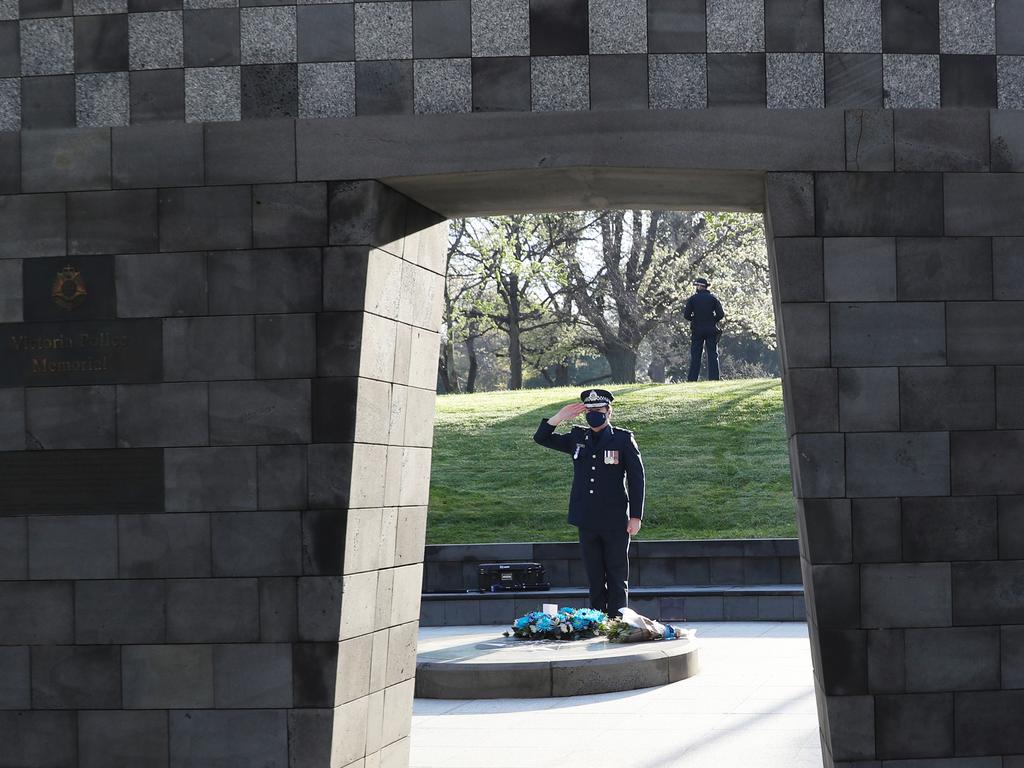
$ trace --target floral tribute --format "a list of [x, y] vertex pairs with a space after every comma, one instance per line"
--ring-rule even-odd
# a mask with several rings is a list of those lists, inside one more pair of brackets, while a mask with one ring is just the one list
[[598, 610], [587, 608], [578, 609], [563, 607], [553, 615], [538, 611], [531, 612], [519, 618], [512, 624], [511, 632], [505, 631], [504, 637], [514, 636], [523, 639], [577, 640], [591, 638], [602, 634], [608, 618], [606, 614]]

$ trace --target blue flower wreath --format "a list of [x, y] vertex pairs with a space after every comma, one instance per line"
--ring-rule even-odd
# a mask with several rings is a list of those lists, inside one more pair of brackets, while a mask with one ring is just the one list
[[[528, 613], [514, 621], [511, 628], [511, 635], [523, 639], [579, 640], [596, 636], [602, 633], [608, 618], [603, 612], [588, 608], [575, 609], [563, 606], [554, 617], [538, 611]], [[505, 636], [511, 636], [508, 631]]]

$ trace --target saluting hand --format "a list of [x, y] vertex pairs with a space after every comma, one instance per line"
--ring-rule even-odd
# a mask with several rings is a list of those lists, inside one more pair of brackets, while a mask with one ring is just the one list
[[569, 404], [565, 406], [561, 409], [552, 417], [547, 421], [550, 425], [555, 426], [567, 420], [577, 417], [586, 410], [586, 405], [581, 402]]
[[627, 532], [630, 537], [635, 536], [639, 531], [641, 527], [641, 520], [638, 518], [634, 518], [630, 517], [626, 528]]

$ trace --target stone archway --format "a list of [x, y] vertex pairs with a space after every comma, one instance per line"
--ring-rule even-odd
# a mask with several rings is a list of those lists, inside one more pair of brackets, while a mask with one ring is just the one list
[[[702, 112], [420, 117], [335, 121], [292, 121], [24, 132], [18, 191], [0, 200], [3, 303], [0, 562], [0, 740], [15, 766], [243, 764], [256, 755], [272, 766], [402, 765], [406, 759], [428, 481], [445, 214], [606, 205], [716, 206], [766, 210], [804, 570], [826, 761], [1015, 754], [1024, 748], [1007, 718], [1018, 717], [1017, 668], [1020, 492], [1019, 328], [1018, 176], [989, 173], [989, 145], [1012, 143], [1005, 120], [987, 112], [794, 112], [717, 109]], [[80, 273], [90, 300], [70, 310], [53, 304], [52, 278], [67, 265]]]

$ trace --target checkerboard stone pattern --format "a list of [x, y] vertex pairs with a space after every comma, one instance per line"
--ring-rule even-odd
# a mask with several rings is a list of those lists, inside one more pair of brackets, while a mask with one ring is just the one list
[[[72, 175], [27, 154], [22, 188], [38, 194], [0, 197], [5, 246], [0, 247], [0, 328], [46, 335], [53, 326], [27, 322], [46, 310], [30, 287], [37, 263], [47, 276], [69, 260], [82, 269], [96, 302], [109, 290], [104, 322], [153, 326], [150, 344], [163, 362], [154, 381], [0, 388], [0, 700], [0, 764], [22, 768], [236, 765], [296, 768], [405, 764], [409, 736], [430, 457], [445, 225], [438, 216], [374, 181], [295, 183], [293, 123], [262, 122], [193, 125], [25, 133], [27, 153], [72, 146], [80, 168]], [[30, 478], [31, 493], [13, 490], [19, 478]]]
[[620, 109], [696, 109], [725, 104], [749, 104], [776, 109], [993, 107], [1024, 109], [1024, 2], [1020, 0], [386, 0], [137, 0], [6, 0], [0, 7], [0, 129], [123, 125], [159, 121], [198, 122], [273, 118], [481, 111], [566, 111]]

